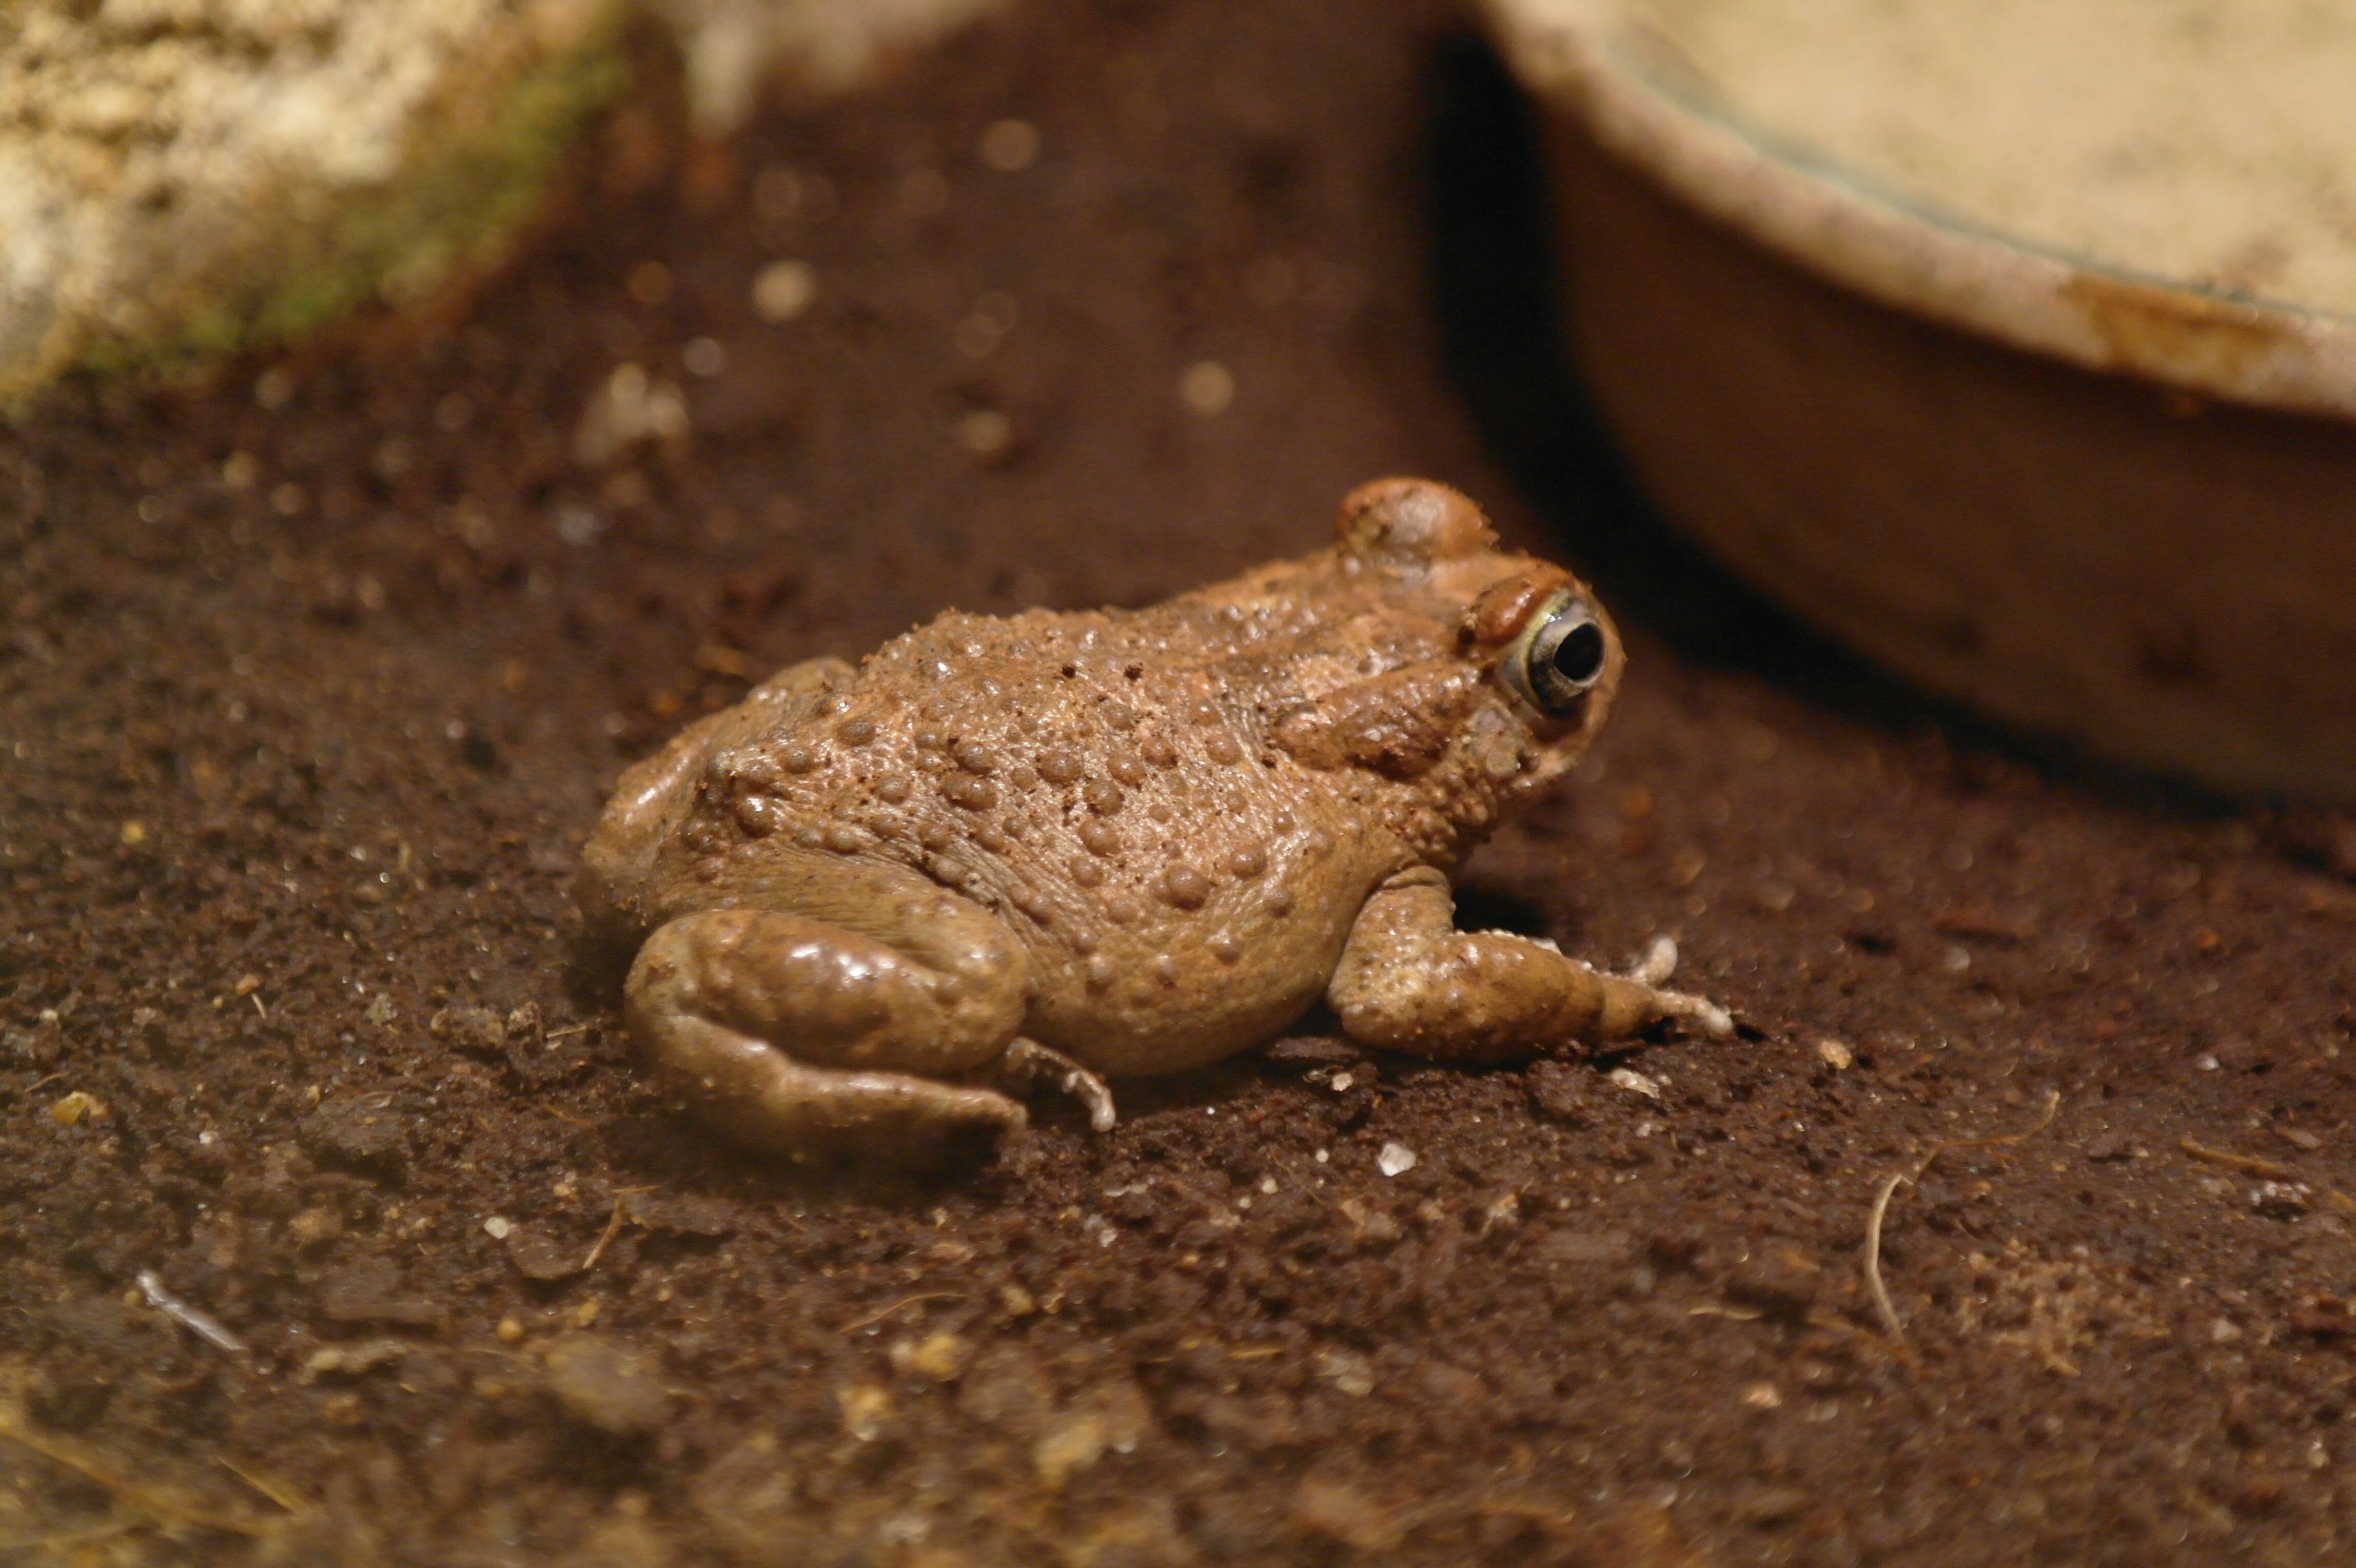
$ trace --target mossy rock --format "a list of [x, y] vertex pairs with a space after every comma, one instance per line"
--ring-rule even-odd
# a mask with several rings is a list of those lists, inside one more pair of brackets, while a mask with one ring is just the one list
[[721, 132], [747, 107], [759, 82], [782, 67], [829, 88], [864, 77], [888, 45], [916, 39], [980, 10], [983, 0], [25, 0], [0, 9], [0, 406], [17, 406], [64, 371], [165, 376], [299, 338], [366, 301], [411, 302], [492, 257], [539, 204], [550, 176], [595, 113], [631, 90], [633, 24], [643, 16], [672, 29], [702, 128]]

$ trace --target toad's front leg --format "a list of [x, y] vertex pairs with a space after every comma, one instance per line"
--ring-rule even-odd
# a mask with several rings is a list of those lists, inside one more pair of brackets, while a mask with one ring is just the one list
[[1726, 1011], [1703, 998], [1659, 988], [1666, 969], [1655, 960], [1629, 976], [1603, 973], [1530, 940], [1503, 932], [1468, 933], [1454, 929], [1452, 892], [1440, 871], [1422, 866], [1401, 874], [1377, 890], [1360, 911], [1328, 990], [1328, 1000], [1348, 1036], [1370, 1046], [1440, 1059], [1491, 1061], [1622, 1038], [1663, 1018], [1679, 1019], [1709, 1035], [1727, 1035], [1733, 1026]]
[[1028, 961], [1010, 933], [986, 911], [948, 895], [924, 893], [902, 900], [866, 934], [793, 913], [731, 908], [688, 915], [665, 924], [644, 943], [625, 993], [626, 1024], [657, 1072], [704, 1116], [746, 1144], [798, 1157], [836, 1153], [905, 1162], [931, 1158], [959, 1140], [987, 1140], [1025, 1126], [1023, 1106], [994, 1090], [942, 1079], [992, 1068], [1016, 1044], [1030, 990]]

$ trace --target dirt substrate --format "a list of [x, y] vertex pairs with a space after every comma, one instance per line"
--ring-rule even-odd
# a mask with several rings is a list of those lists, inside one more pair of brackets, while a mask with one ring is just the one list
[[[64, 396], [0, 448], [0, 1558], [55, 1563], [791, 1564], [2330, 1563], [2355, 1518], [2356, 1197], [2345, 1110], [2356, 1061], [2356, 897], [2260, 821], [2026, 758], [1875, 687], [1730, 593], [1623, 505], [1580, 444], [1550, 437], [1538, 332], [1495, 328], [1516, 281], [1509, 109], [1446, 13], [1258, 0], [1183, 5], [1039, 2], [848, 105], [768, 117], [732, 152], [685, 155], [643, 113], [616, 123], [562, 211], [501, 275], [420, 329], [382, 326], [187, 398]], [[1750, 1027], [1735, 1043], [1657, 1042], [1595, 1067], [1441, 1071], [1311, 1042], [1122, 1093], [1123, 1124], [1098, 1140], [1060, 1105], [1001, 1164], [928, 1183], [803, 1176], [739, 1158], [642, 1086], [616, 1025], [616, 972], [578, 945], [568, 886], [577, 847], [620, 766], [778, 660], [860, 650], [935, 610], [1140, 601], [1319, 539], [1345, 488], [1401, 469], [1451, 479], [1491, 502], [1510, 534], [1596, 565], [1634, 630], [1624, 704], [1580, 781], [1475, 864], [1476, 908], [1616, 962], [1664, 931]], [[142, 1273], [245, 1347], [209, 1344], [147, 1302]], [[1864, 1268], [1878, 1197], [1888, 1309]]]

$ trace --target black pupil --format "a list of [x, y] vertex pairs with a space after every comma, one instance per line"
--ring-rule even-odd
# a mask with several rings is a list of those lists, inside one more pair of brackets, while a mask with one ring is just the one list
[[1594, 679], [1601, 671], [1604, 656], [1604, 641], [1600, 627], [1592, 622], [1584, 622], [1569, 630], [1554, 648], [1550, 659], [1554, 671], [1568, 682], [1583, 684]]

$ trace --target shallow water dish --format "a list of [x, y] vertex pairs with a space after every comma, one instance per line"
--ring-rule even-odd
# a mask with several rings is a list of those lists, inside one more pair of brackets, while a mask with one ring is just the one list
[[2356, 10], [2216, 0], [1488, 0], [1506, 55], [1548, 110], [1575, 354], [1636, 476], [1667, 514], [1744, 575], [1869, 656], [2004, 719], [2224, 787], [2356, 800]]

